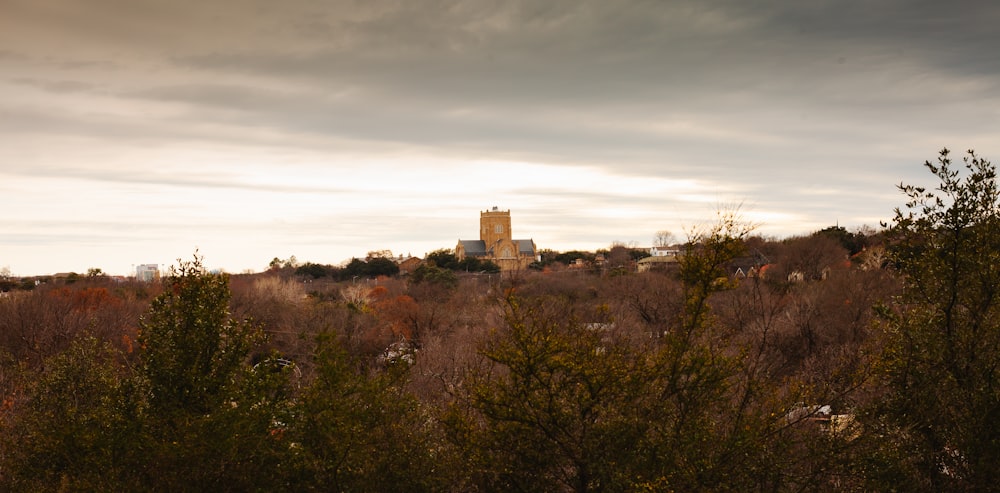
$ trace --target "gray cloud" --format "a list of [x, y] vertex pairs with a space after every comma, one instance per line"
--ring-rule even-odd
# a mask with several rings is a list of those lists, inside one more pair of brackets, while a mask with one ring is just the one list
[[[288, 2], [263, 1], [169, 2], [158, 0], [8, 0], [1, 21], [0, 135], [10, 144], [0, 151], [0, 172], [12, 177], [85, 179], [95, 186], [166, 187], [171, 190], [212, 190], [324, 198], [348, 212], [334, 216], [343, 237], [354, 243], [390, 242], [394, 231], [409, 237], [455, 236], [455, 226], [441, 223], [407, 229], [388, 216], [377, 215], [354, 221], [357, 183], [264, 183], [247, 179], [239, 160], [271, 163], [273, 174], [351, 172], [353, 160], [386, 163], [386, 190], [406, 189], [394, 176], [419, 161], [438, 180], [445, 175], [463, 190], [477, 190], [464, 176], [480, 162], [521, 161], [565, 168], [567, 175], [586, 168], [618, 176], [695, 180], [722, 200], [743, 200], [767, 214], [785, 213], [796, 222], [780, 225], [783, 231], [841, 220], [848, 223], [888, 215], [897, 200], [893, 184], [922, 179], [919, 163], [944, 146], [980, 148], [987, 157], [1000, 127], [999, 7], [983, 2], [881, 1], [625, 1], [573, 0], [493, 2], [463, 0]], [[635, 207], [678, 218], [686, 199], [603, 189], [576, 190], [534, 183], [526, 175], [525, 184], [499, 194], [541, 208], [521, 212], [530, 224], [549, 225], [570, 242], [572, 226], [588, 220], [622, 240], [629, 228], [649, 228], [649, 219], [586, 219], [573, 211]], [[433, 193], [422, 195], [416, 182], [406, 198], [383, 194], [383, 203], [433, 208]], [[282, 233], [304, 235], [306, 219]]]

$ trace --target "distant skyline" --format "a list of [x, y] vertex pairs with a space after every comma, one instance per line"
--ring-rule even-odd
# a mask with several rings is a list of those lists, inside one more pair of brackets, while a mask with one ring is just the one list
[[495, 2], [472, 0], [364, 1], [0, 0], [0, 265], [16, 275], [39, 275], [99, 268], [111, 274], [134, 274], [134, 264], [171, 264], [199, 249], [209, 268], [262, 271], [273, 257], [334, 264], [379, 248], [416, 256], [478, 237], [479, 212], [495, 206], [511, 210], [514, 236], [533, 238], [539, 248], [594, 250], [618, 241], [649, 245], [659, 229], [683, 238], [686, 229], [710, 221], [720, 204], [740, 203], [761, 234], [778, 237], [805, 234], [836, 224], [852, 229], [888, 219], [903, 200], [896, 183], [934, 184], [921, 165], [947, 146], [957, 158], [970, 147], [989, 160], [1000, 162], [1000, 5], [968, 1], [643, 1], [563, 0]]

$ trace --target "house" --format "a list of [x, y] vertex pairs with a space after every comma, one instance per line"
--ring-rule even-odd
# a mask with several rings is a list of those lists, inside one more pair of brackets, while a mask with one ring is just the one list
[[680, 249], [676, 247], [666, 246], [654, 246], [649, 249], [650, 256], [655, 257], [678, 257], [681, 253]]
[[406, 275], [411, 273], [418, 267], [423, 264], [423, 260], [417, 257], [400, 255], [398, 258], [394, 259], [399, 268], [400, 274]]
[[502, 271], [509, 271], [525, 269], [530, 264], [538, 260], [537, 247], [532, 239], [513, 239], [511, 228], [511, 218], [509, 210], [503, 211], [494, 206], [491, 210], [481, 212], [480, 219], [480, 240], [459, 240], [455, 250], [457, 259], [461, 261], [468, 257], [473, 257], [483, 260], [490, 260], [499, 266]]

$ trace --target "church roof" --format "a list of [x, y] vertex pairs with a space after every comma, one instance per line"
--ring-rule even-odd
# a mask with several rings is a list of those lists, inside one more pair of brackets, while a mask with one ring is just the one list
[[459, 240], [465, 251], [465, 255], [470, 256], [477, 257], [486, 255], [486, 248], [484, 240]]
[[535, 251], [533, 239], [516, 239], [518, 240], [513, 240], [518, 246], [519, 253], [524, 254], [530, 255], [534, 255]]

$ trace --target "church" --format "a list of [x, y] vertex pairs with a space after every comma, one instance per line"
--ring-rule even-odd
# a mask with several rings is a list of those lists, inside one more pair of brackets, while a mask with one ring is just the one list
[[481, 212], [480, 219], [480, 240], [459, 240], [455, 250], [456, 255], [459, 261], [467, 257], [474, 257], [483, 260], [490, 260], [499, 266], [502, 271], [508, 271], [524, 269], [530, 264], [537, 260], [537, 250], [533, 239], [512, 239], [510, 210], [502, 211], [495, 206], [490, 210]]

